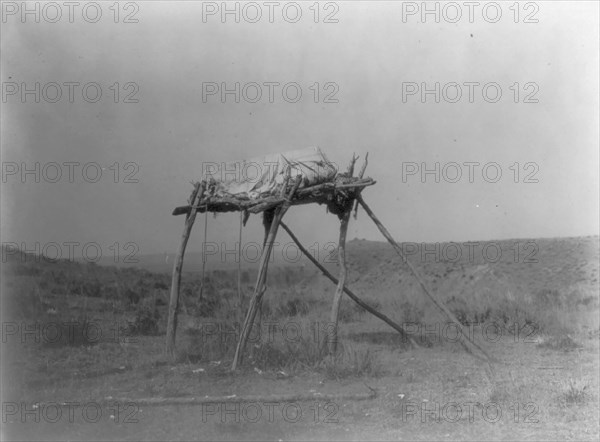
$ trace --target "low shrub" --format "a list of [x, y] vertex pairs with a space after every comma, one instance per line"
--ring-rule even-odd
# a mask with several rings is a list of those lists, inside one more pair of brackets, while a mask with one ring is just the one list
[[149, 303], [142, 303], [136, 312], [135, 317], [133, 321], [128, 321], [128, 325], [126, 330], [126, 334], [131, 335], [136, 335], [153, 336], [159, 334], [159, 325], [160, 315], [155, 306], [149, 305]]

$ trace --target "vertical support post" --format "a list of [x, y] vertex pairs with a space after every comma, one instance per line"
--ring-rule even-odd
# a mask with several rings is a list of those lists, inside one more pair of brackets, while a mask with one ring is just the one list
[[238, 260], [237, 283], [239, 306], [239, 311], [240, 317], [242, 312], [243, 302], [241, 276], [242, 245], [242, 232], [243, 220], [244, 214], [242, 210], [240, 210], [240, 223], [239, 227], [238, 250]]
[[350, 204], [350, 208], [343, 213], [341, 219], [338, 247], [338, 259], [340, 267], [338, 283], [334, 295], [330, 317], [330, 323], [332, 326], [331, 335], [328, 336], [329, 356], [334, 356], [337, 350], [338, 336], [338, 327], [339, 311], [344, 290], [347, 274], [347, 269], [345, 253], [345, 247], [347, 232], [352, 207]]
[[196, 218], [197, 208], [196, 200], [200, 201], [204, 192], [205, 184], [203, 181], [202, 183], [196, 183], [193, 191], [190, 197], [191, 210], [186, 216], [182, 238], [174, 264], [172, 276], [167, 328], [166, 343], [166, 353], [172, 357], [175, 350], [175, 342], [177, 322], [181, 276], [185, 251], [192, 227]]
[[[273, 223], [276, 211], [276, 209], [271, 209], [271, 210], [263, 212], [264, 239], [263, 240], [263, 250], [265, 249]], [[259, 328], [262, 321], [262, 297], [266, 289], [267, 276], [268, 266], [268, 260], [270, 256], [271, 251], [270, 250], [265, 270], [263, 285], [261, 293], [257, 299], [257, 314], [255, 314], [252, 323], [253, 324], [257, 321]], [[258, 319], [256, 319], [256, 315], [258, 315]], [[273, 241], [276, 239], [273, 237]]]
[[205, 286], [205, 278], [206, 256], [205, 254], [206, 250], [207, 233], [208, 213], [206, 209], [204, 219], [204, 233], [202, 247], [202, 257], [201, 278], [201, 282], [199, 296], [198, 296], [200, 303], [203, 298], [203, 294]]
[[[338, 260], [340, 268], [339, 273], [339, 278], [334, 295], [330, 317], [330, 325], [332, 325], [331, 335], [327, 337], [330, 356], [334, 356], [337, 350], [338, 336], [338, 328], [339, 310], [347, 276], [347, 268], [345, 254], [345, 246], [348, 227], [353, 203], [353, 199], [345, 203], [344, 211], [338, 215], [341, 221], [338, 245]], [[355, 163], [358, 158], [354, 154], [346, 173], [349, 177], [353, 176]]]
[[[279, 225], [284, 215], [287, 211], [291, 203], [291, 200], [301, 181], [300, 177], [298, 177], [292, 189], [283, 203], [276, 208], [274, 216], [271, 222], [269, 231], [261, 257], [258, 274], [253, 294], [241, 332], [240, 336], [236, 349], [231, 369], [235, 370], [242, 360], [242, 355], [244, 350], [259, 307], [262, 301], [262, 297], [264, 293], [268, 266], [268, 262], [270, 257]], [[284, 191], [287, 184], [283, 184]]]

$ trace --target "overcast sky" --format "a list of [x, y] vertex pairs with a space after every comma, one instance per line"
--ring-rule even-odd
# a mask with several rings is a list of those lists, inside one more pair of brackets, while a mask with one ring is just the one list
[[[2, 241], [27, 244], [55, 242], [99, 243], [106, 256], [112, 243], [136, 242], [140, 254], [176, 252], [184, 220], [170, 215], [175, 206], [186, 204], [194, 180], [200, 179], [203, 162], [231, 161], [315, 145], [344, 168], [353, 154], [370, 156], [366, 174], [378, 181], [363, 196], [394, 236], [401, 241], [454, 241], [567, 236], [598, 234], [599, 74], [598, 2], [537, 2], [510, 9], [512, 2], [501, 3], [500, 18], [494, 7], [470, 9], [463, 3], [438, 4], [440, 15], [421, 15], [421, 2], [330, 2], [311, 9], [312, 2], [291, 5], [283, 1], [272, 11], [261, 1], [247, 8], [239, 2], [239, 24], [233, 14], [221, 16], [221, 2], [151, 2], [120, 3], [118, 18], [111, 2], [83, 9], [84, 1], [70, 14], [67, 6], [39, 8], [39, 24], [34, 13], [22, 16], [21, 2], [2, 3]], [[337, 240], [338, 220], [322, 207], [299, 206], [288, 211], [287, 221], [304, 242]], [[235, 213], [209, 217], [209, 240], [236, 242], [239, 218]], [[351, 221], [349, 238], [383, 239], [363, 211]], [[244, 234], [246, 240], [261, 241], [260, 218], [253, 216]], [[232, 89], [240, 82], [239, 104], [233, 95], [206, 95], [215, 84]], [[200, 250], [203, 215], [199, 217], [189, 251]], [[432, 170], [440, 163], [439, 183], [433, 173], [420, 177], [421, 164]], [[295, 88], [282, 90], [287, 83], [297, 83], [303, 95], [294, 103]], [[439, 82], [438, 103], [434, 92], [421, 96], [422, 88], [433, 90]], [[41, 172], [21, 175], [23, 166], [35, 171], [37, 162]], [[269, 82], [279, 83], [269, 103]], [[103, 94], [95, 103], [98, 86], [83, 86], [95, 81]], [[40, 92], [23, 95], [23, 88], [34, 90], [38, 82]], [[257, 101], [254, 83], [261, 85], [262, 96]], [[468, 162], [477, 162], [470, 181]], [[97, 165], [105, 168], [96, 183]], [[61, 164], [61, 178], [51, 163]], [[69, 99], [69, 81], [73, 84], [72, 104]], [[453, 162], [462, 166], [460, 178]]]

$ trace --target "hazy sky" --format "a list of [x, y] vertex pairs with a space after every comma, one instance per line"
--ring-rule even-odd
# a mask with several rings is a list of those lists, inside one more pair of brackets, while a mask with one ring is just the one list
[[[140, 254], [177, 251], [184, 218], [170, 216], [173, 207], [185, 204], [195, 180], [200, 177], [203, 162], [231, 161], [315, 145], [344, 168], [354, 152], [370, 159], [366, 174], [378, 181], [363, 196], [394, 236], [402, 241], [454, 241], [598, 234], [599, 11], [597, 2], [538, 2], [520, 5], [518, 18], [510, 2], [501, 2], [501, 16], [497, 21], [495, 8], [475, 8], [472, 18], [463, 2], [455, 3], [460, 9], [440, 3], [439, 20], [432, 14], [421, 17], [421, 2], [321, 2], [317, 18], [311, 2], [298, 4], [302, 15], [295, 24], [296, 6], [285, 1], [275, 8], [270, 22], [268, 5], [261, 1], [241, 9], [238, 24], [233, 13], [221, 17], [221, 2], [149, 2], [121, 3], [118, 18], [111, 2], [100, 4], [101, 19], [92, 24], [98, 11], [82, 2], [69, 17], [68, 6], [40, 8], [39, 24], [34, 13], [22, 16], [21, 2], [2, 3], [2, 242], [33, 243], [99, 243], [105, 256], [113, 243], [136, 242]], [[286, 219], [304, 242], [337, 240], [338, 219], [319, 206], [291, 208]], [[236, 242], [239, 215], [225, 214], [208, 220], [209, 240]], [[382, 239], [373, 224], [360, 210], [358, 220], [352, 219], [348, 238]], [[240, 103], [230, 93], [223, 104], [219, 93], [202, 97], [212, 83], [232, 89], [240, 82]], [[244, 233], [246, 240], [261, 241], [260, 220], [254, 215]], [[439, 162], [440, 182], [432, 175], [404, 174], [423, 164], [431, 170]], [[200, 215], [188, 250], [199, 251], [203, 219]], [[293, 87], [284, 97], [281, 85], [297, 82], [303, 94], [295, 104]], [[95, 81], [103, 95], [94, 103], [97, 87], [87, 87], [85, 98], [81, 87]], [[434, 92], [421, 97], [421, 87], [433, 90], [439, 82], [438, 104]], [[497, 166], [482, 170], [483, 164], [496, 163], [503, 175], [494, 183]], [[478, 162], [470, 182], [466, 162]], [[262, 97], [255, 104], [256, 89], [250, 82], [261, 84]], [[268, 82], [279, 83], [270, 102]], [[41, 173], [21, 174], [23, 166], [34, 171], [38, 162]], [[462, 176], [454, 183], [456, 168], [451, 163], [461, 164]], [[24, 87], [34, 91], [38, 82], [40, 92], [22, 95]], [[75, 82], [73, 100], [69, 100], [69, 82]], [[105, 168], [96, 183], [97, 165]], [[122, 23], [128, 14], [138, 23]], [[472, 99], [469, 103], [469, 83], [474, 83]], [[337, 103], [324, 102], [330, 92]], [[62, 166], [59, 178], [53, 162]], [[460, 98], [453, 83], [461, 85]], [[254, 22], [259, 7], [263, 15]]]

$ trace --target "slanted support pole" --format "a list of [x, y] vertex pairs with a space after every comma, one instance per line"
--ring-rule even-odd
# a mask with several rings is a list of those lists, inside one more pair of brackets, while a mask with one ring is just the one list
[[[460, 337], [459, 342], [467, 352], [478, 358], [487, 362], [493, 374], [493, 369], [490, 363], [492, 359], [482, 347], [469, 337], [468, 333], [464, 331], [462, 325], [454, 315], [428, 288], [413, 266], [408, 260], [403, 253], [400, 245], [398, 244], [365, 202], [359, 193], [356, 198], [360, 204], [384, 236], [392, 246], [399, 256], [401, 256], [425, 293], [430, 299], [444, 314], [444, 315], [458, 327]], [[477, 349], [484, 357], [483, 359], [472, 350]]]
[[[291, 205], [291, 199], [299, 186], [301, 181], [300, 175], [296, 180], [292, 189], [282, 204], [276, 208], [273, 218], [271, 222], [266, 244], [262, 252], [259, 270], [254, 291], [240, 335], [231, 368], [232, 371], [236, 370], [242, 360], [242, 356], [258, 309], [262, 301], [262, 297], [264, 293], [269, 259], [274, 243], [279, 225], [284, 215]], [[285, 190], [287, 184], [284, 184], [282, 190]]]
[[[345, 285], [342, 290], [357, 304], [370, 313], [389, 325], [397, 331], [415, 348], [419, 347], [413, 339], [400, 324], [395, 322], [384, 314], [378, 311], [363, 301], [353, 292]], [[312, 255], [301, 243], [286, 224], [282, 221], [280, 225], [288, 234], [295, 243], [299, 249], [324, 275], [335, 284], [338, 285], [338, 280], [322, 265]]]
[[182, 270], [185, 251], [193, 224], [196, 218], [197, 208], [196, 199], [199, 202], [204, 192], [205, 182], [200, 183], [196, 183], [188, 202], [193, 207], [186, 216], [182, 238], [174, 264], [172, 276], [167, 328], [166, 343], [166, 352], [169, 356], [173, 357], [175, 349], [175, 342], [177, 323], [181, 277]]

